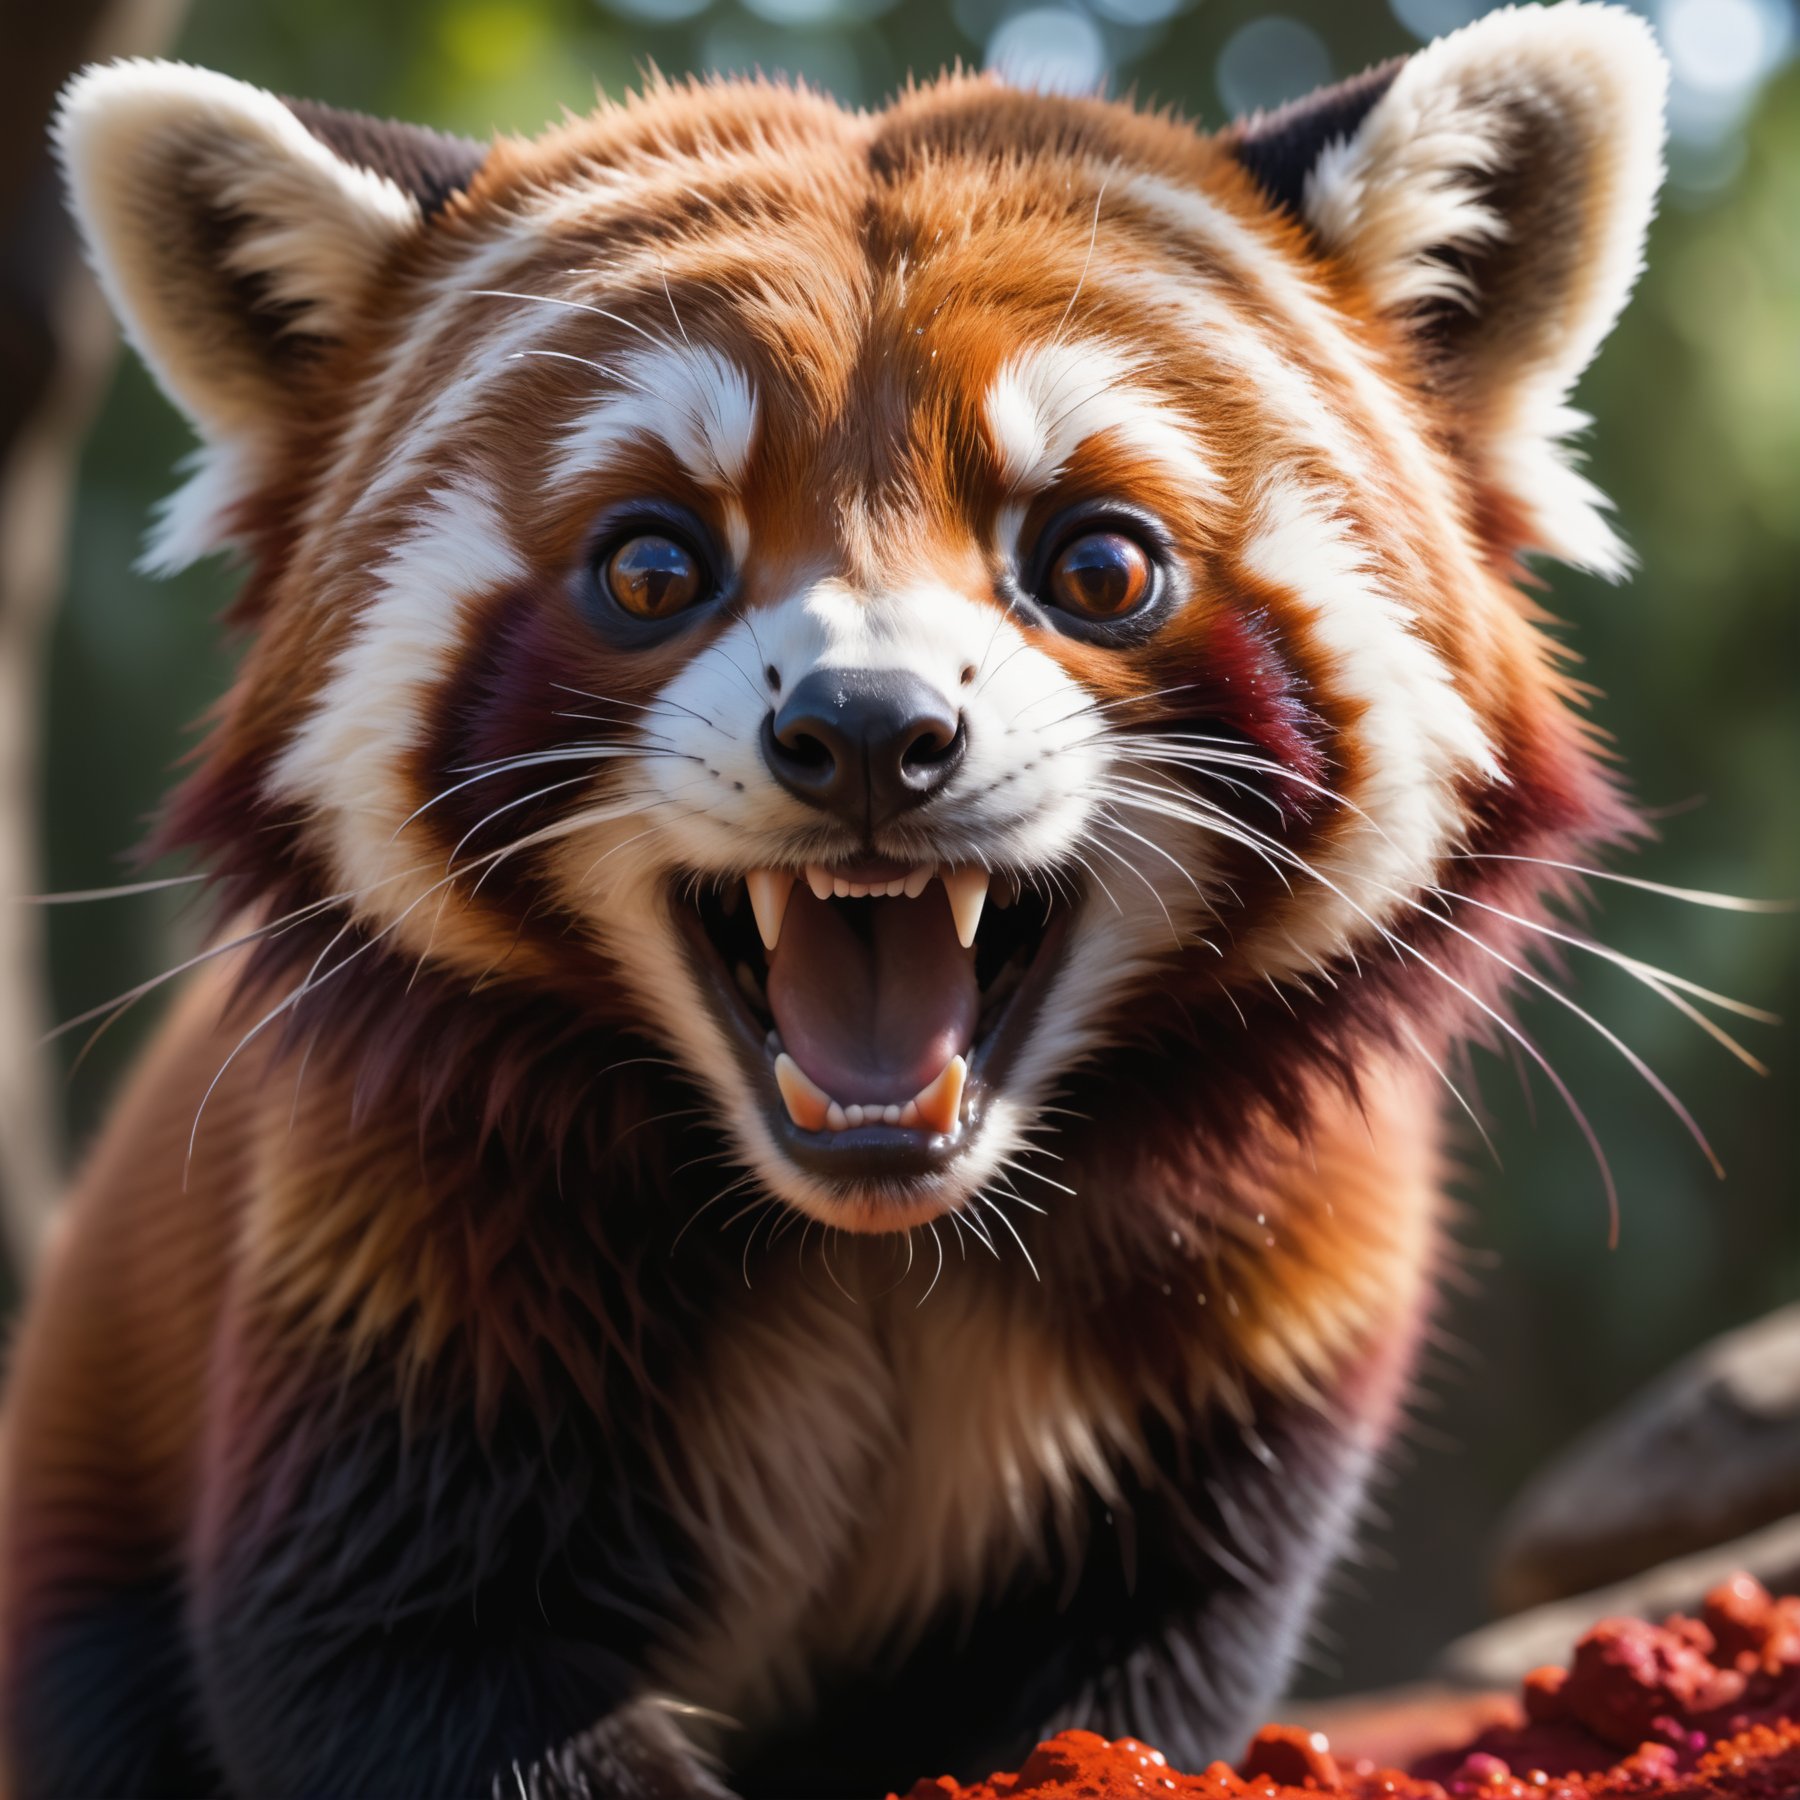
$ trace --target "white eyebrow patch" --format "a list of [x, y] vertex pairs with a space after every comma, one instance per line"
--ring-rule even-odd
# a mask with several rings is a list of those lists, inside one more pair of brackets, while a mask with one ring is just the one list
[[1037, 492], [1057, 479], [1078, 447], [1089, 438], [1109, 436], [1155, 463], [1181, 485], [1212, 495], [1220, 485], [1189, 424], [1150, 391], [1130, 380], [1140, 365], [1108, 346], [1092, 343], [1049, 344], [1017, 353], [1002, 366], [989, 388], [985, 404], [986, 420], [1005, 480], [1015, 495]]
[[624, 447], [649, 437], [664, 443], [698, 484], [732, 492], [741, 483], [755, 438], [759, 404], [753, 383], [740, 367], [714, 348], [664, 344], [652, 350], [620, 353], [595, 366], [623, 387], [599, 399], [565, 430], [550, 479], [558, 486], [584, 478], [616, 461]]

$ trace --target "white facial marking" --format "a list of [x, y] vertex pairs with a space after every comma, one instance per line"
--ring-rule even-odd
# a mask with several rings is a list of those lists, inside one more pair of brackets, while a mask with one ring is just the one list
[[1218, 494], [1219, 479], [1201, 451], [1193, 425], [1153, 393], [1130, 379], [1142, 365], [1113, 347], [1090, 343], [1048, 344], [1018, 353], [1002, 366], [987, 392], [984, 415], [1014, 502], [1005, 509], [1001, 529], [1003, 552], [1011, 552], [1023, 509], [1018, 503], [1057, 481], [1079, 446], [1089, 438], [1110, 437], [1154, 463], [1184, 488], [1210, 496]]
[[[352, 518], [366, 517], [387, 504], [439, 454], [444, 443], [468, 434], [501, 383], [543, 355], [562, 361], [570, 375], [598, 386], [613, 378], [627, 391], [599, 399], [564, 435], [552, 482], [578, 480], [645, 435], [669, 445], [696, 481], [724, 492], [727, 545], [740, 563], [749, 552], [748, 520], [730, 492], [740, 482], [755, 438], [757, 398], [747, 376], [719, 352], [675, 343], [642, 353], [627, 349], [586, 356], [578, 342], [551, 348], [542, 342], [634, 277], [659, 272], [654, 262], [609, 267], [609, 286], [587, 282], [540, 294], [511, 288], [520, 261], [538, 247], [529, 232], [515, 231], [479, 248], [423, 305], [415, 326], [398, 341], [371, 388], [360, 426], [350, 434], [335, 473], [350, 486]], [[372, 469], [363, 466], [370, 453], [373, 427], [384, 418], [377, 396], [414, 380], [441, 333], [472, 308], [486, 309], [495, 322], [459, 372], [436, 391]], [[625, 196], [610, 189], [590, 195], [591, 204], [617, 203]], [[327, 507], [320, 520], [323, 530], [335, 529], [339, 516]]]
[[421, 735], [424, 702], [453, 667], [461, 623], [469, 600], [525, 576], [527, 567], [508, 538], [499, 504], [487, 487], [467, 478], [436, 488], [405, 531], [365, 575], [374, 590], [305, 719], [273, 766], [269, 787], [277, 796], [312, 808], [322, 820], [344, 889], [382, 888], [382, 912], [392, 915], [442, 874], [441, 861], [423, 871], [420, 846], [396, 835], [412, 809], [402, 772]]
[[1258, 496], [1255, 527], [1244, 554], [1253, 574], [1299, 601], [1326, 656], [1319, 678], [1326, 692], [1353, 700], [1362, 708], [1355, 735], [1363, 772], [1346, 799], [1361, 812], [1345, 831], [1308, 859], [1342, 893], [1318, 892], [1297, 875], [1294, 886], [1308, 898], [1306, 909], [1280, 933], [1261, 932], [1253, 942], [1264, 972], [1281, 977], [1331, 963], [1347, 943], [1366, 942], [1375, 930], [1366, 918], [1389, 923], [1436, 873], [1444, 854], [1456, 846], [1464, 821], [1454, 779], [1503, 780], [1502, 772], [1473, 712], [1401, 603], [1383, 587], [1330, 496], [1288, 471], [1266, 480]]
[[626, 445], [651, 437], [666, 444], [697, 483], [730, 491], [741, 483], [755, 437], [758, 403], [751, 380], [737, 365], [713, 348], [673, 345], [608, 356], [602, 377], [612, 374], [626, 391], [610, 394], [587, 411], [563, 434], [562, 449], [551, 473], [558, 484], [577, 481], [615, 460]]
[[[486, 221], [495, 235], [475, 244], [442, 276], [425, 288], [407, 327], [375, 361], [328, 482], [324, 483], [310, 523], [322, 531], [335, 531], [347, 501], [353, 518], [381, 508], [433, 463], [446, 443], [470, 437], [480, 409], [508, 372], [518, 370], [520, 355], [567, 321], [569, 306], [556, 293], [539, 298], [520, 290], [521, 270], [541, 247], [530, 228], [527, 220]], [[444, 339], [473, 319], [480, 321], [484, 334], [456, 376], [432, 387], [429, 399], [419, 413], [397, 422], [382, 398], [411, 391], [441, 355]], [[597, 190], [596, 205], [623, 197]], [[379, 450], [398, 423], [402, 429]]]
[[[999, 609], [935, 585], [866, 597], [835, 580], [827, 580], [735, 622], [671, 681], [650, 721], [663, 740], [719, 772], [704, 791], [712, 812], [684, 827], [688, 853], [701, 868], [802, 862], [831, 835], [817, 811], [778, 788], [762, 763], [761, 717], [810, 672], [823, 669], [904, 670], [922, 679], [963, 713], [968, 748], [950, 797], [930, 810], [929, 825], [896, 824], [892, 851], [898, 856], [909, 832], [930, 831], [933, 860], [1034, 863], [1061, 849], [1075, 790], [1095, 751], [1083, 744], [1088, 696]], [[692, 765], [662, 757], [649, 774], [674, 800], [691, 778]], [[770, 688], [765, 670], [779, 671], [780, 689]]]

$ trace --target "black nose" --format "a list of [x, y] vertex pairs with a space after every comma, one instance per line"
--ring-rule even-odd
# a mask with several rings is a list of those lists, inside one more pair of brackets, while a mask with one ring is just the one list
[[928, 801], [951, 778], [965, 751], [965, 736], [957, 710], [925, 680], [898, 670], [822, 670], [801, 679], [778, 712], [764, 718], [763, 754], [775, 778], [794, 795], [845, 820], [867, 835], [900, 812]]

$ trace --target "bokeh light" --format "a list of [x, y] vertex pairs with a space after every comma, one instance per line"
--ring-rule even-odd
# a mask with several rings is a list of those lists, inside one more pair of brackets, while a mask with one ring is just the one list
[[1788, 55], [1793, 35], [1793, 14], [1785, 0], [1663, 0], [1660, 10], [1661, 37], [1677, 82], [1706, 93], [1743, 98]]
[[1423, 42], [1458, 29], [1490, 9], [1485, 0], [1390, 0], [1391, 9], [1397, 20]]
[[988, 40], [985, 65], [1013, 85], [1045, 93], [1085, 94], [1096, 90], [1110, 69], [1107, 48], [1099, 27], [1088, 14], [1068, 7], [1034, 7], [1006, 18]]
[[863, 74], [853, 45], [841, 34], [779, 29], [741, 14], [728, 14], [717, 21], [709, 21], [701, 36], [700, 63], [705, 72], [725, 74], [761, 74], [794, 78], [827, 93], [846, 104], [857, 105], [865, 99]]
[[1653, 17], [1670, 62], [1669, 127], [1670, 196], [1676, 204], [1697, 204], [1726, 187], [1737, 176], [1745, 155], [1744, 125], [1763, 87], [1793, 55], [1796, 34], [1794, 0], [1656, 0]]
[[1275, 15], [1257, 19], [1242, 27], [1227, 40], [1217, 61], [1216, 82], [1227, 112], [1234, 116], [1278, 105], [1332, 79], [1331, 57], [1324, 42], [1312, 28], [1291, 17]]
[[741, 0], [744, 7], [763, 21], [781, 27], [818, 28], [848, 26], [864, 22], [887, 11], [895, 4], [895, 0]]
[[1092, 11], [1107, 21], [1130, 27], [1148, 27], [1163, 24], [1192, 5], [1195, 0], [1090, 0]]

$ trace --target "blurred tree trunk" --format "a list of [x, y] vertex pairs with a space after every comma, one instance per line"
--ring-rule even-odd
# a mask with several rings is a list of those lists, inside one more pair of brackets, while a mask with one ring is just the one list
[[22, 1283], [35, 1261], [53, 1212], [60, 1171], [58, 1110], [41, 1039], [47, 1016], [42, 910], [19, 901], [38, 890], [37, 759], [45, 631], [63, 583], [66, 545], [80, 445], [111, 366], [115, 339], [99, 294], [80, 262], [75, 238], [64, 214], [46, 127], [56, 94], [69, 75], [89, 60], [157, 51], [171, 41], [186, 0], [0, 0], [0, 313], [0, 1222], [15, 1275]]

